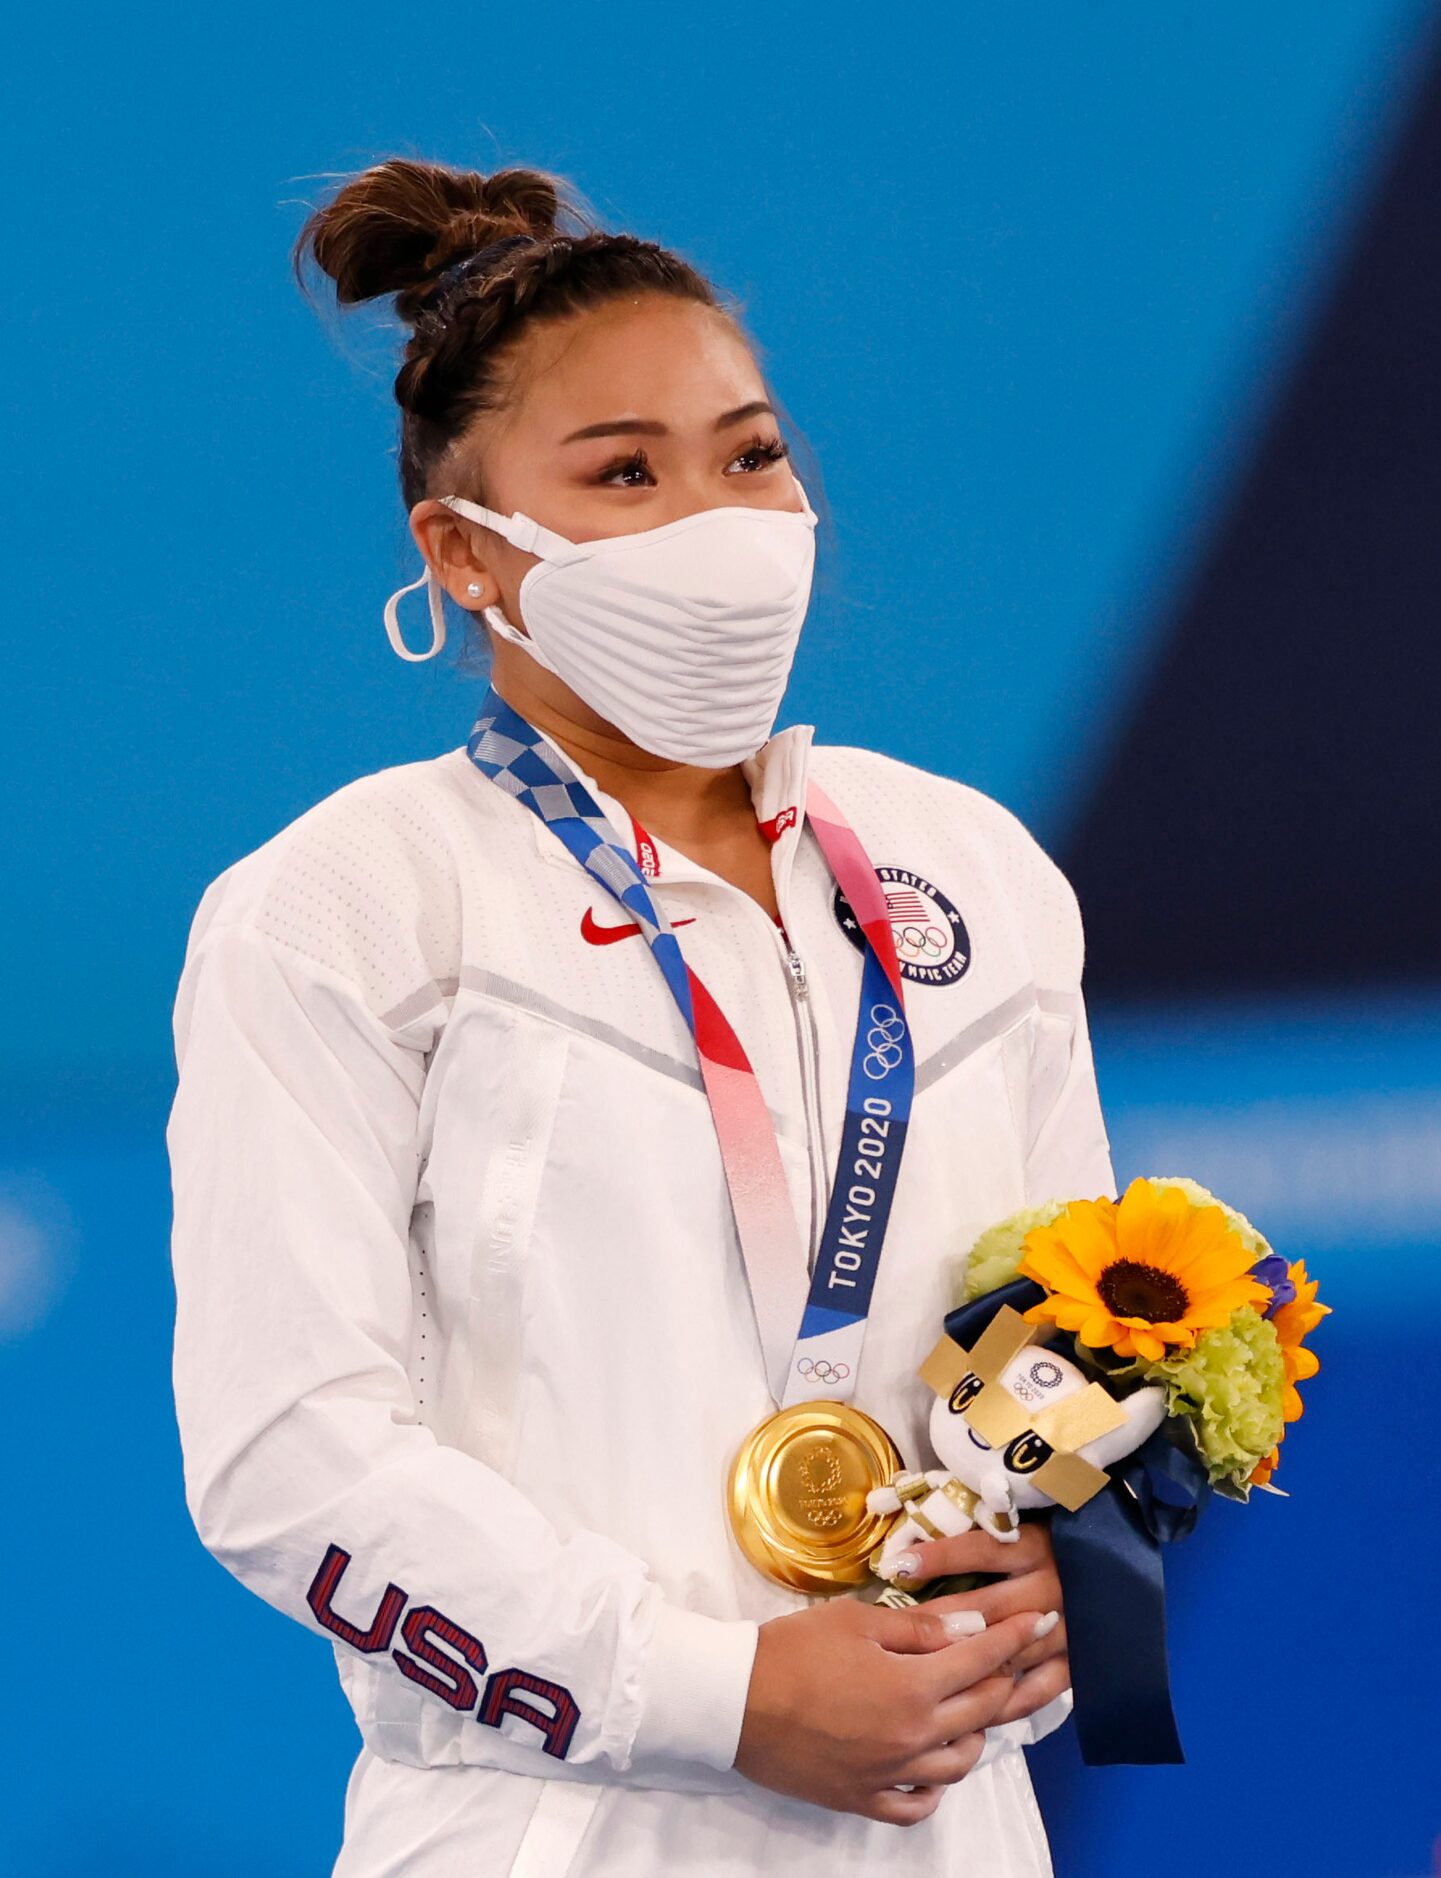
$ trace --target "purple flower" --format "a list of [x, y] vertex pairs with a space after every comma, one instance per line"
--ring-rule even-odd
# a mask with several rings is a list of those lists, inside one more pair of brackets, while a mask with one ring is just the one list
[[1279, 1255], [1269, 1254], [1250, 1267], [1250, 1274], [1268, 1286], [1272, 1292], [1271, 1302], [1262, 1315], [1269, 1320], [1283, 1306], [1295, 1301], [1297, 1294], [1295, 1285], [1289, 1276], [1287, 1261]]

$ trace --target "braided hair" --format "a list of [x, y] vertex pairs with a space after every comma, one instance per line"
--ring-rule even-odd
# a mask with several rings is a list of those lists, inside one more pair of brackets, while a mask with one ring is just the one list
[[308, 293], [307, 264], [333, 280], [337, 302], [344, 307], [393, 293], [396, 315], [411, 329], [393, 391], [402, 412], [399, 463], [402, 496], [408, 509], [429, 494], [435, 467], [480, 413], [502, 408], [509, 394], [516, 339], [523, 330], [638, 291], [658, 292], [714, 307], [739, 328], [739, 322], [712, 285], [683, 258], [652, 241], [599, 230], [564, 180], [541, 169], [510, 167], [488, 175], [395, 156], [351, 176], [307, 218], [293, 247], [292, 262], [301, 290]]

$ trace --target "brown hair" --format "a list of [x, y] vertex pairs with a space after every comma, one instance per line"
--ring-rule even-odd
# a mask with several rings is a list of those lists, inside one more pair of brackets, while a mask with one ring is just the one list
[[293, 246], [292, 263], [300, 289], [308, 295], [307, 261], [334, 282], [337, 301], [344, 307], [394, 293], [396, 314], [411, 329], [393, 391], [402, 411], [399, 462], [401, 492], [408, 509], [429, 493], [434, 468], [480, 413], [503, 407], [510, 393], [514, 341], [523, 329], [644, 289], [717, 307], [753, 349], [731, 305], [683, 258], [650, 240], [599, 230], [564, 179], [539, 169], [513, 167], [485, 174], [393, 156], [350, 177], [308, 217]]

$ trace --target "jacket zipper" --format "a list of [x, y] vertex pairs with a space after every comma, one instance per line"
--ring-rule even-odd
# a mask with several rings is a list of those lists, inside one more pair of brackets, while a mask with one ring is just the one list
[[[803, 1108], [811, 1191], [808, 1273], [813, 1273], [818, 1254], [821, 1224], [829, 1199], [819, 1108], [819, 1044], [804, 960], [793, 950], [784, 931], [763, 914], [785, 961], [801, 1072]], [[719, 885], [755, 906], [757, 902], [730, 883], [720, 880]]]
[[819, 1112], [818, 1040], [804, 960], [777, 934], [785, 950], [801, 1071], [803, 1106], [811, 1184], [811, 1218], [808, 1269], [813, 1271], [818, 1250], [819, 1223], [828, 1197]]
[[[810, 1170], [811, 1202], [811, 1224], [808, 1269], [813, 1272], [818, 1255], [819, 1225], [828, 1197], [819, 1114], [818, 1085], [818, 1040], [804, 961], [778, 932], [777, 937], [784, 948], [801, 1066], [803, 1105]], [[805, 1593], [808, 1608], [825, 1601], [824, 1593]]]

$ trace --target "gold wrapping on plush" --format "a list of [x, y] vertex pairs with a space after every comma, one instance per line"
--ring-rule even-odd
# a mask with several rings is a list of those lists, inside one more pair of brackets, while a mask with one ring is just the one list
[[1035, 1484], [1054, 1501], [1070, 1511], [1075, 1511], [1109, 1483], [1109, 1476], [1075, 1453], [1054, 1453], [1032, 1478]]
[[1045, 1326], [1030, 1324], [1011, 1307], [1002, 1305], [969, 1353], [945, 1335], [934, 1347], [918, 1374], [938, 1396], [948, 1397], [967, 1373], [976, 1375], [983, 1387], [961, 1412], [969, 1426], [994, 1449], [1002, 1449], [1018, 1437], [1033, 1431], [1055, 1451], [1029, 1478], [1053, 1501], [1073, 1512], [1108, 1484], [1108, 1476], [1075, 1451], [1119, 1426], [1126, 1420], [1123, 1408], [1100, 1383], [1092, 1382], [1084, 1391], [1042, 1408], [1035, 1416], [999, 1380], [1010, 1361], [1043, 1333]]
[[1045, 1326], [1029, 1323], [1010, 1306], [1002, 1305], [970, 1352], [968, 1367], [985, 1383], [998, 1381], [1003, 1370], [1013, 1357], [1043, 1334]]
[[911, 1503], [904, 1508], [904, 1515], [921, 1528], [929, 1539], [936, 1539], [946, 1536], [941, 1529], [921, 1509], [919, 1503]]
[[1037, 1338], [1043, 1327], [1029, 1324], [1009, 1306], [1002, 1306], [969, 1353], [946, 1334], [940, 1338], [919, 1369], [918, 1375], [936, 1395], [947, 1396], [967, 1373], [975, 1373], [984, 1384], [995, 1381], [1011, 1358]]
[[943, 1335], [922, 1364], [918, 1372], [919, 1376], [936, 1395], [947, 1398], [955, 1386], [968, 1371], [970, 1366], [968, 1355], [949, 1335]]
[[974, 1520], [979, 1498], [975, 1491], [953, 1476], [949, 1476], [940, 1489], [941, 1493], [955, 1504], [963, 1514]]
[[1085, 1390], [1064, 1400], [1047, 1405], [1038, 1412], [1032, 1424], [1036, 1432], [1059, 1452], [1072, 1452], [1122, 1426], [1127, 1418], [1122, 1405], [1100, 1383], [1092, 1381]]

